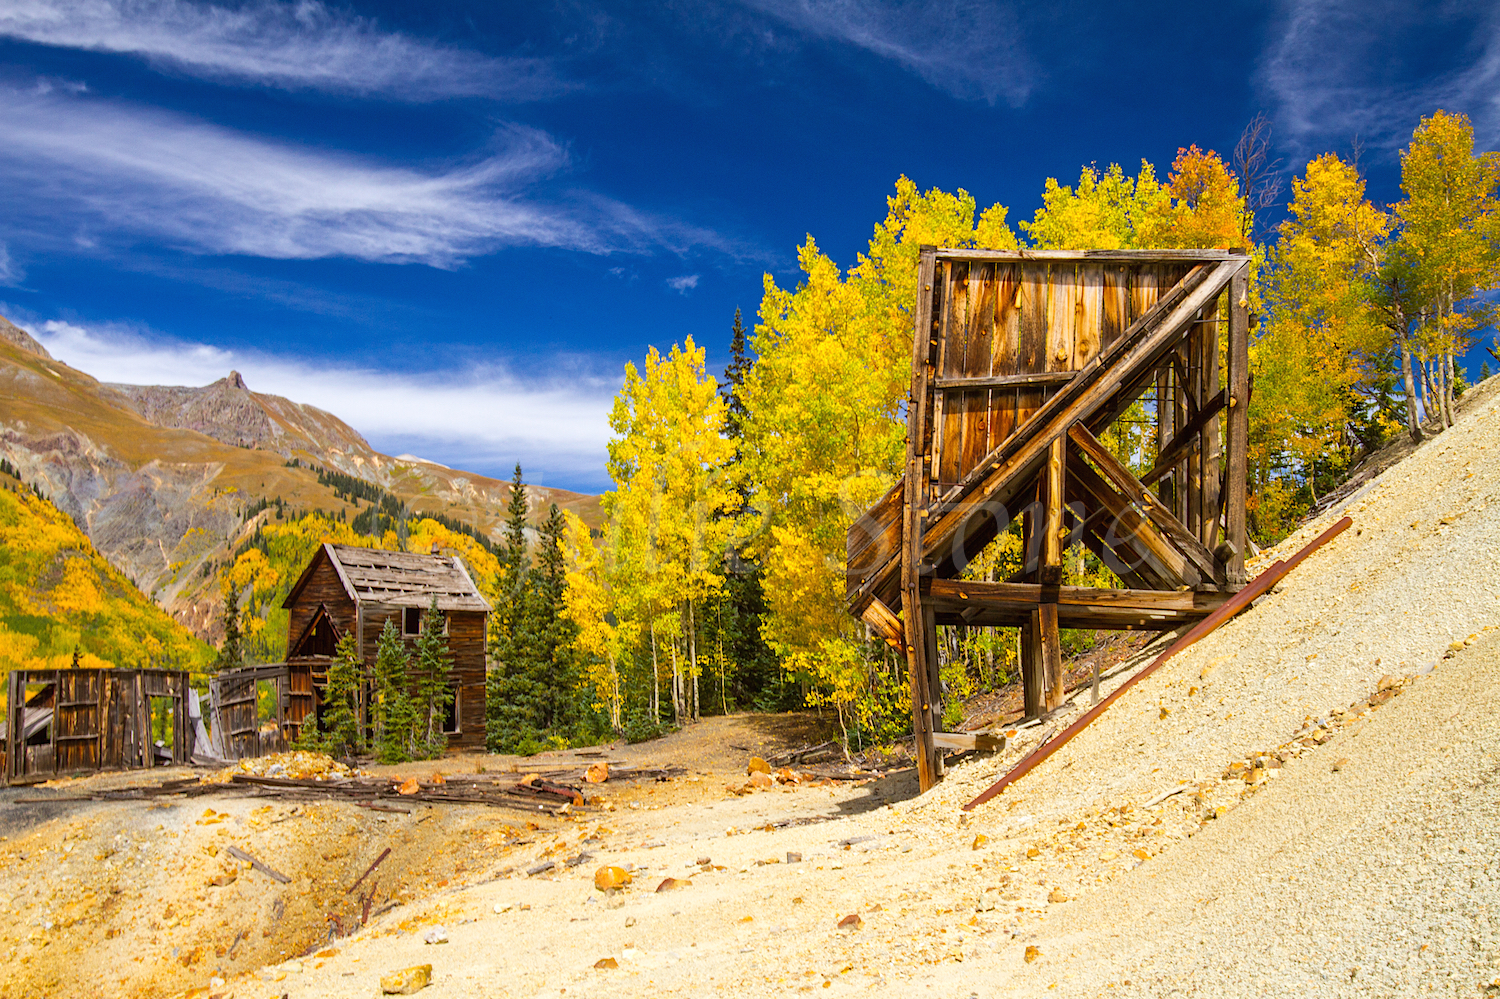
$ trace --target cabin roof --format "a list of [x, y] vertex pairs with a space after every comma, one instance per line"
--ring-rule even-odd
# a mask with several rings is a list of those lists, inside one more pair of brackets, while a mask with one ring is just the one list
[[428, 607], [435, 596], [440, 610], [488, 612], [491, 608], [479, 591], [459, 557], [392, 551], [326, 543], [310, 562], [282, 604], [286, 609], [294, 605], [320, 558], [327, 558], [335, 569], [348, 596], [358, 604], [391, 607]]

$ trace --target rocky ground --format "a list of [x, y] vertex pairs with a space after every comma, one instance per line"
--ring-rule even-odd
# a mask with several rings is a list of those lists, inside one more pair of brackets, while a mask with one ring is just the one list
[[[599, 785], [600, 802], [557, 820], [423, 805], [404, 815], [356, 815], [324, 807], [223, 800], [144, 812], [145, 805], [86, 805], [59, 817], [23, 812], [0, 843], [0, 927], [10, 996], [107, 995], [378, 996], [382, 975], [431, 964], [430, 996], [882, 994], [952, 996], [1281, 996], [1500, 995], [1500, 715], [1500, 516], [1500, 394], [1490, 385], [1470, 393], [1459, 425], [1423, 445], [1259, 562], [1291, 553], [1346, 511], [1355, 525], [1292, 573], [1274, 594], [1137, 685], [1079, 737], [999, 797], [968, 813], [960, 807], [1072, 714], [1016, 732], [1004, 754], [956, 761], [938, 789], [917, 798], [909, 771], [861, 784], [807, 781], [745, 792], [747, 758], [818, 734], [769, 719], [715, 719], [667, 741], [607, 751], [687, 766], [674, 781]], [[386, 845], [392, 866], [366, 926], [346, 888]], [[231, 842], [286, 872], [286, 886], [223, 859]], [[630, 884], [605, 893], [594, 881], [601, 866], [628, 871]], [[1106, 679], [1106, 693], [1151, 656], [1147, 648]]]

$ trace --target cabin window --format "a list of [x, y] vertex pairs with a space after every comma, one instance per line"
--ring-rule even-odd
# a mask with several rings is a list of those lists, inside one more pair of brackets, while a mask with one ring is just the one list
[[452, 699], [446, 710], [443, 726], [443, 732], [448, 735], [457, 735], [462, 733], [459, 722], [460, 691], [455, 686], [452, 690]]
[[419, 608], [403, 608], [402, 617], [402, 632], [406, 635], [419, 635], [421, 630], [421, 612]]

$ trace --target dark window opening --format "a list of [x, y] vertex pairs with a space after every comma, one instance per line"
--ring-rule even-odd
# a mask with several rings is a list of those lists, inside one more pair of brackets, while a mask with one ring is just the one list
[[459, 709], [460, 693], [457, 688], [452, 688], [452, 699], [447, 707], [443, 723], [443, 732], [448, 735], [456, 735], [461, 734], [459, 722]]
[[421, 634], [421, 612], [419, 608], [403, 608], [402, 634], [411, 635]]

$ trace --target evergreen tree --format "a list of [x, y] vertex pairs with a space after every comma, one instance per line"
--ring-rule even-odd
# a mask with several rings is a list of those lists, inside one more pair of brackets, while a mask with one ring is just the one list
[[566, 581], [562, 542], [566, 521], [555, 503], [540, 531], [540, 546], [526, 602], [525, 629], [528, 640], [529, 662], [540, 697], [541, 714], [535, 725], [541, 732], [554, 734], [570, 740], [578, 734], [586, 715], [581, 702], [580, 677], [571, 649], [577, 630], [562, 614]]
[[525, 596], [529, 588], [530, 564], [525, 535], [527, 505], [521, 465], [516, 463], [507, 510], [507, 519], [498, 559], [500, 577], [496, 586], [498, 597], [491, 616], [490, 654], [495, 666], [486, 675], [486, 745], [491, 752], [501, 752], [503, 746], [515, 744], [513, 732], [518, 711], [524, 715], [533, 693], [525, 685], [521, 666], [524, 646], [523, 623]]
[[[720, 392], [726, 404], [725, 425], [725, 436], [738, 440], [742, 435], [743, 422], [749, 413], [738, 394], [755, 360], [747, 354], [746, 331], [743, 324], [741, 311], [737, 306], [731, 331], [731, 361], [725, 370], [723, 383], [720, 387]], [[737, 455], [731, 460], [739, 460]]]
[[373, 715], [375, 746], [378, 761], [387, 764], [411, 760], [415, 749], [413, 734], [415, 719], [411, 688], [411, 656], [394, 622], [388, 619], [378, 639], [374, 671], [374, 694]]
[[455, 697], [449, 679], [453, 660], [444, 634], [445, 620], [434, 596], [424, 617], [421, 633], [416, 644], [414, 659], [411, 669], [414, 689], [417, 749], [423, 758], [432, 758], [442, 754], [447, 741], [443, 723]]
[[224, 636], [217, 656], [212, 667], [213, 671], [219, 672], [244, 666], [243, 635], [240, 622], [240, 612], [236, 595], [231, 591], [224, 595], [223, 622]]
[[324, 708], [321, 719], [311, 714], [304, 721], [296, 743], [298, 749], [322, 752], [338, 758], [349, 757], [364, 751], [363, 732], [354, 702], [365, 670], [359, 654], [357, 637], [351, 633], [340, 639], [335, 656], [329, 667], [322, 694]]
[[1488, 361], [1484, 361], [1481, 366], [1480, 379], [1482, 381], [1489, 378], [1491, 375], [1491, 370]]

